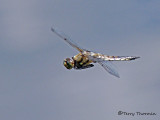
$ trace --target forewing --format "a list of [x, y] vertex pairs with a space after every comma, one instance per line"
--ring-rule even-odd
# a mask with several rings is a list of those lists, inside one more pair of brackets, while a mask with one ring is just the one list
[[119, 74], [118, 73], [115, 69], [113, 65], [110, 61], [100, 61], [102, 62], [98, 62], [106, 71], [115, 76], [119, 78], [120, 78]]
[[96, 53], [92, 52], [88, 52], [90, 53], [87, 55], [88, 58], [94, 62], [103, 62], [105, 60], [103, 59], [102, 58], [102, 57]]
[[57, 35], [65, 41], [70, 45], [78, 50], [78, 51], [83, 52], [85, 50], [81, 48], [73, 42], [72, 41], [69, 37], [62, 32], [57, 30], [58, 29], [56, 29], [52, 27], [51, 30]]

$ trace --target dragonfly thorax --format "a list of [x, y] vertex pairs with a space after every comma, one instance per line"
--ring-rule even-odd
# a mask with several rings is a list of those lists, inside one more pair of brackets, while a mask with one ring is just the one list
[[73, 59], [69, 58], [65, 58], [67, 59], [64, 59], [63, 64], [67, 69], [72, 69], [74, 67], [74, 63]]

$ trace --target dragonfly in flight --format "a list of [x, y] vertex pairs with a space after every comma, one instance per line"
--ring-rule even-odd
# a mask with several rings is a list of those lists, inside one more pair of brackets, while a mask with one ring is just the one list
[[63, 62], [64, 66], [68, 69], [72, 69], [73, 68], [77, 70], [79, 70], [93, 67], [94, 66], [93, 63], [98, 63], [109, 73], [119, 78], [120, 77], [118, 73], [115, 69], [111, 61], [129, 61], [134, 60], [139, 58], [141, 57], [129, 56], [113, 56], [105, 55], [100, 53], [96, 53], [82, 48], [80, 47], [76, 44], [67, 36], [62, 32], [52, 27], [51, 29], [52, 31], [53, 32], [74, 48], [78, 50], [80, 53], [76, 55], [71, 58], [66, 58]]

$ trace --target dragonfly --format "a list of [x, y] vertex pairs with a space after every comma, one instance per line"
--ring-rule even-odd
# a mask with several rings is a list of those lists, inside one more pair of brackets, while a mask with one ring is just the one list
[[71, 46], [79, 51], [79, 53], [73, 57], [64, 59], [63, 64], [69, 70], [73, 68], [77, 70], [80, 70], [93, 67], [95, 65], [92, 63], [97, 63], [101, 65], [107, 72], [116, 77], [120, 78], [119, 74], [114, 67], [114, 66], [111, 61], [129, 61], [134, 60], [139, 58], [141, 57], [131, 56], [112, 56], [106, 55], [99, 53], [94, 52], [84, 49], [72, 41], [67, 35], [60, 31], [52, 27], [51, 30], [53, 32], [61, 38]]

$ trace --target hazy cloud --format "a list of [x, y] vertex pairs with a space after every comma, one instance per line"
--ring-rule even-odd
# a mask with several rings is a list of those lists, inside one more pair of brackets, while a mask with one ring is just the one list
[[[90, 0], [85, 1], [79, 0], [67, 0], [69, 1], [59, 0], [48, 1], [35, 0], [31, 1], [21, 0], [9, 1], [11, 0], [2, 0], [0, 6], [0, 14], [1, 18], [0, 27], [0, 53], [1, 57], [0, 62], [0, 119], [7, 120], [33, 120], [37, 119], [42, 120], [47, 119], [64, 120], [81, 120], [114, 119], [118, 120], [125, 119], [129, 120], [134, 119], [139, 120], [143, 118], [153, 120], [159, 118], [160, 99], [159, 90], [159, 64], [160, 56], [158, 52], [160, 51], [159, 44], [159, 31], [160, 27], [159, 16], [159, 0], [149, 1], [130, 1], [124, 0], [120, 1], [116, 0], [113, 1], [107, 0], [94, 1]], [[120, 74], [120, 80], [108, 74], [101, 66], [97, 65], [93, 68], [80, 71], [72, 70], [66, 70], [62, 63], [64, 58], [71, 57], [78, 52], [69, 46], [62, 40], [52, 33], [50, 29], [53, 25], [63, 31], [82, 47], [91, 50], [100, 52], [111, 55], [127, 55], [140, 56], [141, 58], [135, 61], [127, 62], [117, 62], [115, 63]], [[130, 116], [118, 115], [118, 111], [131, 112], [156, 112], [157, 116]]]

